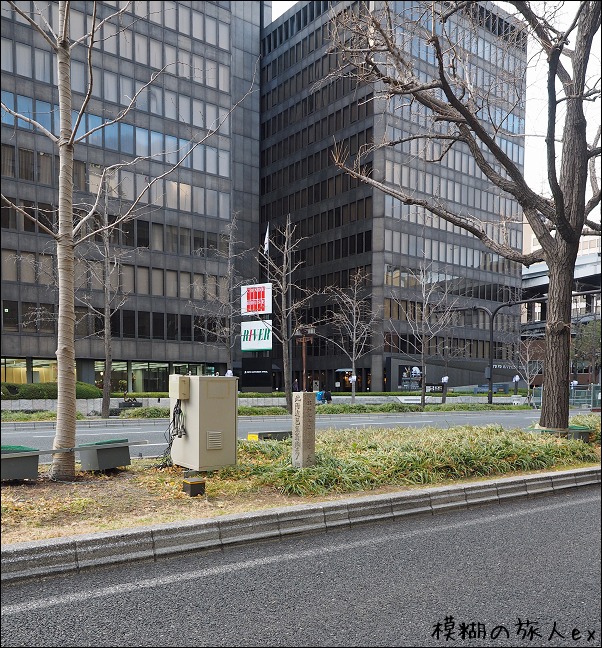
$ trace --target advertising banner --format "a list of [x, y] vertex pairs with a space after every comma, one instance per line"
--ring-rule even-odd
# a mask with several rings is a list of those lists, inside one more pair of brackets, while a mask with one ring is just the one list
[[263, 283], [253, 285], [241, 286], [241, 315], [252, 314], [272, 314], [272, 283]]

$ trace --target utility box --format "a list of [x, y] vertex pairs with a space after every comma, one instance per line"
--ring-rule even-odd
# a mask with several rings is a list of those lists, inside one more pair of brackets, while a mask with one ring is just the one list
[[181, 437], [177, 436], [173, 438], [171, 453], [173, 463], [196, 471], [206, 471], [236, 464], [237, 458], [238, 377], [202, 376], [186, 376], [189, 380], [189, 393], [187, 399], [175, 398], [171, 395], [171, 375], [170, 377], [170, 399], [171, 421], [176, 401], [180, 400], [184, 433]]
[[169, 376], [169, 397], [173, 400], [186, 400], [189, 398], [190, 390], [190, 376], [186, 376], [177, 374], [173, 374]]

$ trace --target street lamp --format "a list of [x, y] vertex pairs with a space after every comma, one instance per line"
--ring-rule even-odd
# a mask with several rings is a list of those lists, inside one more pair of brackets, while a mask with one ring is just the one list
[[[493, 373], [494, 355], [493, 351], [494, 337], [494, 323], [497, 313], [503, 308], [522, 304], [533, 303], [539, 303], [548, 300], [548, 296], [539, 297], [523, 300], [510, 301], [502, 303], [492, 310], [483, 306], [471, 306], [449, 309], [449, 311], [464, 311], [471, 310], [475, 311], [480, 310], [486, 312], [489, 316], [489, 364], [487, 368], [486, 378], [488, 379], [488, 404], [492, 404], [493, 388]], [[601, 290], [594, 290], [590, 291], [573, 292], [571, 297], [593, 294], [599, 294]]]
[[306, 391], [306, 382], [307, 378], [306, 369], [306, 346], [307, 342], [312, 342], [316, 332], [315, 327], [308, 326], [304, 326], [296, 329], [295, 333], [296, 341], [302, 344], [302, 382], [301, 387], [302, 391]]

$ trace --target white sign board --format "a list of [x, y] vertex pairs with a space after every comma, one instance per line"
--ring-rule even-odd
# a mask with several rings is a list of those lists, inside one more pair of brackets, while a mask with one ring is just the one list
[[241, 286], [241, 315], [256, 314], [272, 314], [272, 283], [263, 283], [253, 285]]
[[249, 351], [272, 350], [272, 320], [254, 320], [256, 321], [244, 322], [241, 323], [241, 351]]

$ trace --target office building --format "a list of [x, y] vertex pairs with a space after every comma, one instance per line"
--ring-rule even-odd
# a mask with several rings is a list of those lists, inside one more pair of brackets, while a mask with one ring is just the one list
[[[78, 380], [100, 384], [104, 365], [103, 326], [104, 286], [110, 287], [114, 390], [167, 391], [169, 373], [225, 373], [230, 356], [207, 325], [206, 314], [217, 297], [227, 298], [226, 259], [230, 235], [257, 248], [259, 200], [259, 102], [257, 65], [264, 8], [260, 2], [114, 2], [70, 2], [71, 36], [75, 41], [92, 26], [94, 6], [98, 5], [97, 22], [123, 9], [121, 15], [105, 23], [92, 51], [91, 70], [87, 66], [87, 47], [74, 46], [71, 70], [74, 111], [82, 106], [91, 73], [93, 80], [92, 95], [77, 133], [82, 133], [118, 116], [138, 93], [135, 106], [120, 120], [75, 145], [74, 206], [81, 215], [95, 198], [103, 171], [110, 165], [142, 158], [136, 165], [122, 167], [110, 177], [98, 208], [98, 223], [114, 222], [150, 183], [180, 162], [179, 168], [153, 184], [139, 204], [136, 219], [124, 223], [110, 235], [110, 274], [103, 267], [102, 239], [98, 236], [76, 248], [76, 351]], [[44, 382], [56, 380], [56, 325], [57, 301], [54, 241], [23, 214], [2, 204], [2, 382]], [[8, 3], [2, 3], [2, 101], [8, 108], [35, 119], [53, 134], [59, 132], [56, 58], [45, 41]], [[2, 194], [54, 228], [58, 201], [58, 152], [55, 144], [29, 124], [2, 110]], [[44, 19], [56, 30], [58, 23], [58, 3], [20, 2], [19, 6], [39, 23]], [[247, 259], [243, 270], [252, 277], [257, 271]], [[235, 213], [236, 232], [229, 231]], [[45, 16], [34, 14], [40, 6]], [[200, 143], [188, 154], [191, 143]]]
[[[359, 183], [333, 166], [332, 155], [334, 142], [345, 147], [353, 157], [364, 144], [406, 138], [417, 130], [408, 102], [375, 100], [372, 86], [355, 84], [349, 76], [327, 77], [336, 67], [336, 57], [329, 53], [329, 25], [332, 15], [348, 8], [353, 3], [299, 2], [266, 28], [262, 39], [261, 168], [261, 224], [273, 229], [289, 215], [301, 238], [299, 258], [305, 263], [296, 279], [301, 288], [321, 290], [332, 284], [347, 287], [351, 275], [359, 270], [369, 274], [373, 309], [383, 314], [373, 329], [373, 340], [385, 342], [357, 362], [357, 389], [383, 391], [398, 390], [408, 369], [420, 363], [419, 342], [408, 320], [420, 310], [423, 296], [417, 278], [423, 268], [434, 281], [445, 284], [457, 307], [469, 308], [455, 320], [457, 325], [431, 338], [426, 354], [427, 381], [438, 383], [443, 375], [449, 375], [450, 385], [482, 383], [490, 355], [489, 315], [500, 304], [516, 298], [521, 284], [521, 267], [489, 251], [473, 236], [418, 207], [406, 205], [365, 184]], [[365, 160], [375, 178], [413, 190], [417, 199], [439, 195], [456, 209], [464, 208], [489, 223], [494, 236], [506, 235], [511, 247], [522, 250], [522, 233], [517, 202], [496, 193], [477, 168], [467, 148], [460, 146], [437, 162], [430, 161], [411, 145], [376, 149]], [[526, 61], [526, 42], [508, 37], [517, 30], [511, 19], [492, 3], [480, 3], [481, 26], [470, 53], [475, 79], [494, 79], [505, 72], [494, 61], [514, 69]], [[307, 349], [309, 379], [331, 389], [349, 389], [351, 370], [349, 359], [325, 339], [317, 338]], [[497, 380], [508, 381], [515, 371], [510, 360], [519, 325], [518, 309], [504, 307], [495, 318], [493, 350]], [[517, 101], [512, 108], [500, 93], [499, 102], [512, 114], [498, 140], [518, 167], [522, 169], [524, 149], [524, 102]], [[416, 52], [415, 67], [420, 78], [436, 78], [432, 53], [428, 48]], [[321, 319], [325, 304], [306, 311], [306, 325]], [[395, 10], [410, 19], [413, 2], [394, 2]], [[295, 349], [295, 377], [300, 377], [300, 351]], [[458, 32], [466, 27], [459, 12], [456, 17]], [[507, 221], [506, 231], [494, 226]]]

